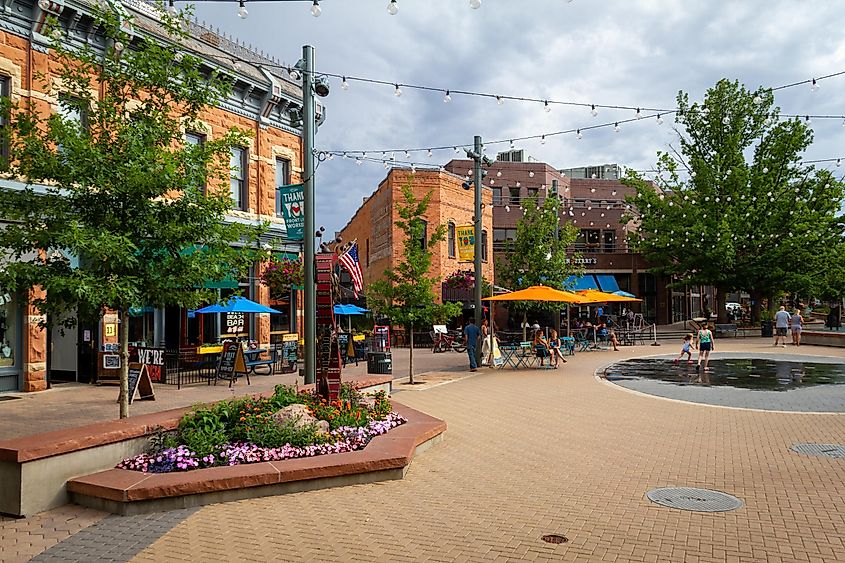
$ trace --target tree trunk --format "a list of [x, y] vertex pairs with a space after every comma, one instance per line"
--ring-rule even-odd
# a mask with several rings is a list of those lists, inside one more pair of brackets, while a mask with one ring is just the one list
[[120, 322], [119, 327], [120, 367], [119, 403], [120, 419], [129, 417], [128, 375], [128, 361], [129, 357], [128, 350], [128, 330], [129, 318], [128, 309], [122, 309], [119, 314]]
[[[726, 296], [727, 296], [727, 289], [721, 286], [716, 286], [716, 296], [715, 302], [717, 317], [716, 323], [727, 324]], [[709, 318], [706, 322], [710, 322]]]
[[414, 327], [412, 322], [410, 325], [410, 334], [409, 343], [410, 347], [409, 352], [409, 384], [414, 385], [414, 380], [413, 376], [414, 372], [413, 363], [414, 337]]

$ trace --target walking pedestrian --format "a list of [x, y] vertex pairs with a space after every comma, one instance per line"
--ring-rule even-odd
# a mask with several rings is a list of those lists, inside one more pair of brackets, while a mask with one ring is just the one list
[[490, 348], [489, 333], [490, 335], [489, 328], [488, 319], [484, 318], [480, 327], [481, 333], [482, 342], [481, 351], [481, 361], [482, 365], [487, 365], [491, 351]]
[[471, 317], [463, 330], [464, 338], [470, 365], [470, 371], [473, 372], [477, 371], [477, 364], [476, 353], [477, 343], [481, 333], [480, 329], [474, 324], [474, 321]]
[[800, 309], [796, 309], [791, 317], [790, 322], [791, 327], [793, 344], [796, 346], [800, 345], [801, 334], [804, 322]]
[[781, 345], [784, 349], [786, 346], [786, 341], [787, 331], [789, 327], [791, 317], [789, 313], [785, 311], [785, 306], [780, 306], [779, 310], [775, 315], [775, 334], [773, 346], [777, 346], [782, 337], [783, 340]]
[[697, 335], [697, 339], [698, 343], [697, 347], [699, 351], [696, 370], [700, 370], [703, 359], [705, 372], [708, 368], [708, 365], [710, 352], [714, 350], [714, 339], [710, 323], [706, 324], [703, 328], [698, 330]]

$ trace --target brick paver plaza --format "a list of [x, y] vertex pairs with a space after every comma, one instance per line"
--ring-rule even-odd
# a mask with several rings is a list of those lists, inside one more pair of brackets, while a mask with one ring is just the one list
[[[539, 559], [637, 561], [845, 561], [845, 460], [805, 456], [789, 451], [792, 444], [806, 442], [845, 444], [845, 414], [764, 412], [688, 403], [635, 393], [592, 376], [596, 369], [621, 358], [676, 351], [666, 344], [660, 348], [641, 347], [578, 354], [559, 370], [488, 371], [420, 391], [397, 390], [394, 399], [448, 422], [445, 441], [416, 456], [404, 480], [213, 505], [186, 512], [172, 528], [161, 515], [149, 515], [149, 547], [107, 551], [119, 518], [76, 507], [65, 507], [24, 520], [0, 522], [0, 560], [22, 560], [43, 552], [38, 560], [70, 560], [197, 561], [411, 561], [530, 560]], [[732, 512], [700, 514], [653, 505], [644, 495], [654, 487], [697, 487], [723, 491], [739, 497], [745, 505]], [[770, 352], [767, 339], [721, 340], [717, 351]], [[802, 347], [789, 352], [845, 357], [845, 349]], [[87, 533], [56, 544], [56, 522]], [[562, 534], [570, 541], [558, 545], [542, 542], [543, 534]], [[68, 526], [67, 518], [76, 513], [80, 522]], [[103, 547], [95, 544], [100, 529]]]

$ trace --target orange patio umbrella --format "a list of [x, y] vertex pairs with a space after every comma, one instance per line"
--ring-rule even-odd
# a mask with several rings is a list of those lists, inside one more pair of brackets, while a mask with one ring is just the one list
[[578, 291], [577, 294], [586, 300], [581, 303], [594, 303], [617, 302], [640, 302], [643, 300], [633, 297], [628, 297], [611, 293], [603, 292], [598, 290], [589, 289]]
[[573, 292], [560, 290], [545, 286], [539, 285], [529, 287], [524, 289], [486, 298], [483, 300], [492, 301], [540, 301], [549, 302], [580, 303], [588, 303], [589, 299]]

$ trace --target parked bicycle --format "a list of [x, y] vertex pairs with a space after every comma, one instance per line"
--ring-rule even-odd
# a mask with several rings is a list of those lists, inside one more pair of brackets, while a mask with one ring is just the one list
[[451, 350], [462, 353], [466, 351], [466, 346], [463, 342], [463, 338], [461, 333], [455, 331], [443, 332], [433, 332], [430, 334], [432, 335], [433, 347], [432, 349], [433, 353], [444, 352]]

